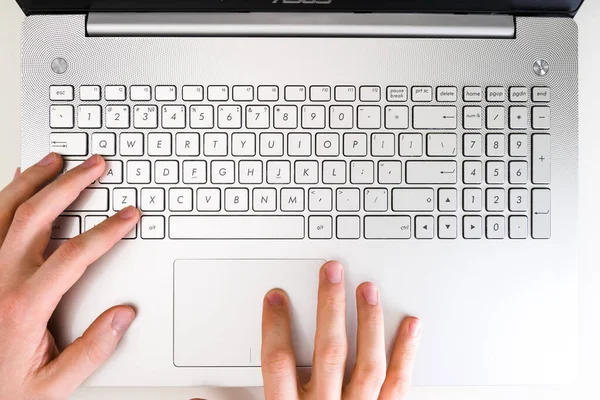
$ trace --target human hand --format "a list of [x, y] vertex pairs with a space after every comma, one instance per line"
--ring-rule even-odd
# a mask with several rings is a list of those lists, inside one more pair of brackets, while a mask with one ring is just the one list
[[364, 283], [357, 288], [356, 297], [358, 315], [357, 360], [349, 383], [344, 387], [344, 375], [348, 348], [345, 317], [346, 311], [343, 267], [337, 262], [329, 262], [321, 269], [318, 298], [317, 323], [311, 381], [304, 385], [300, 385], [296, 371], [296, 361], [292, 346], [289, 301], [285, 293], [280, 290], [273, 290], [266, 295], [263, 305], [262, 368], [266, 400], [403, 400], [411, 384], [412, 369], [421, 330], [421, 322], [415, 318], [406, 318], [400, 326], [389, 364], [386, 371], [386, 353], [384, 335], [383, 314], [377, 289], [372, 283]]
[[96, 155], [50, 184], [44, 186], [61, 171], [62, 159], [58, 154], [51, 154], [22, 173], [17, 173], [14, 179], [0, 194], [0, 399], [65, 399], [108, 358], [135, 317], [132, 307], [120, 306], [109, 309], [97, 318], [81, 337], [59, 354], [52, 335], [47, 328], [48, 321], [63, 295], [77, 282], [88, 266], [109, 250], [137, 224], [140, 214], [134, 207], [126, 208], [89, 231], [64, 243], [45, 260], [44, 255], [50, 236], [52, 222], [77, 198], [80, 192], [104, 173], [105, 161]]

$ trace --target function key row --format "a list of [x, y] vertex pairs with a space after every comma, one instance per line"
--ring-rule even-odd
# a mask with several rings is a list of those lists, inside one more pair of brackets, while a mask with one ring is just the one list
[[[383, 97], [381, 86], [363, 86], [357, 87], [350, 85], [332, 87], [324, 85], [307, 87], [300, 85], [284, 86], [283, 100], [290, 102], [328, 102], [334, 100], [338, 102], [353, 102], [359, 100], [363, 102], [381, 102]], [[280, 101], [280, 90], [278, 86], [255, 86], [243, 85], [230, 87], [224, 85], [198, 86], [186, 85], [181, 88], [181, 100], [186, 101], [230, 101], [247, 102], [256, 100], [267, 102]], [[105, 101], [126, 101], [128, 92], [131, 101], [178, 101], [178, 87], [171, 85], [164, 85], [152, 87], [148, 85], [136, 85], [128, 88], [123, 85], [112, 85], [102, 88], [97, 85], [79, 87], [79, 97], [81, 101], [100, 101], [104, 95]], [[451, 86], [440, 86], [436, 88], [429, 86], [415, 86], [411, 88], [404, 86], [388, 86], [386, 92], [387, 102], [405, 102], [409, 100], [409, 93], [413, 102], [431, 102], [435, 99], [439, 102], [456, 102], [459, 97], [458, 88]], [[463, 89], [463, 101], [468, 102], [482, 102], [484, 98], [489, 102], [504, 102], [508, 96], [510, 102], [527, 102], [529, 98], [529, 89], [525, 87], [509, 87], [507, 96], [505, 88], [500, 86], [483, 88], [478, 86], [468, 86]], [[50, 86], [50, 101], [73, 101], [75, 97], [74, 86]], [[532, 102], [550, 102], [550, 87], [533, 87], [531, 91]]]

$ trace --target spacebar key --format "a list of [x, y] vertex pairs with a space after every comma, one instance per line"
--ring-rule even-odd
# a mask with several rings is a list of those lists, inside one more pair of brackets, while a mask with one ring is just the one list
[[266, 239], [270, 240], [293, 239], [304, 239], [305, 233], [304, 216], [189, 216], [171, 216], [170, 223], [170, 239], [202, 239], [239, 240]]

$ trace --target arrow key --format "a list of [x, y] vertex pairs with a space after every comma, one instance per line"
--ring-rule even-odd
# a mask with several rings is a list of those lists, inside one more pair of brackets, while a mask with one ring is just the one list
[[463, 219], [463, 237], [466, 239], [482, 239], [482, 216], [465, 216]]
[[434, 216], [417, 216], [415, 219], [415, 237], [418, 239], [434, 239]]
[[438, 205], [439, 211], [444, 212], [453, 212], [457, 211], [457, 189], [439, 189], [438, 194]]
[[457, 216], [440, 216], [438, 220], [438, 237], [441, 239], [457, 239]]

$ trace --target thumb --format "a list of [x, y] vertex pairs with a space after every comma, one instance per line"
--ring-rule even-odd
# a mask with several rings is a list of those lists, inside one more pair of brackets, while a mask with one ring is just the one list
[[61, 394], [66, 398], [73, 392], [107, 360], [111, 356], [120, 340], [135, 318], [135, 312], [130, 306], [117, 306], [106, 311], [97, 318], [84, 333], [84, 334], [70, 345], [54, 360], [42, 369], [46, 385], [53, 388], [52, 392]]

